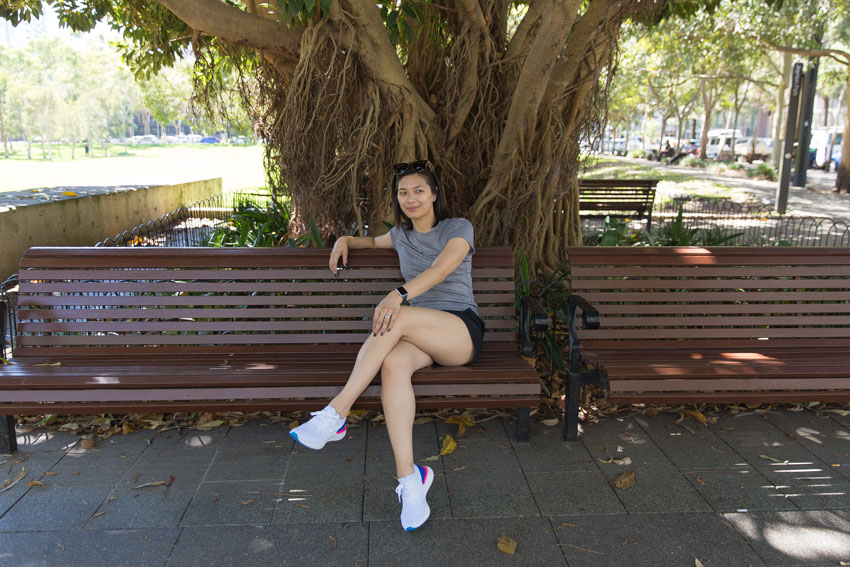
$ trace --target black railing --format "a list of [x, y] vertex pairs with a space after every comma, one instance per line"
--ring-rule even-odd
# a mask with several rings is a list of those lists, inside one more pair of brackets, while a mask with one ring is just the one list
[[[801, 246], [831, 246], [835, 247], [850, 246], [850, 227], [846, 222], [820, 217], [801, 217], [779, 214], [770, 205], [738, 203], [733, 201], [680, 196], [654, 205], [653, 211], [653, 231], [660, 230], [664, 224], [675, 222], [681, 207], [683, 225], [689, 229], [722, 230], [728, 234], [737, 234], [736, 238], [726, 241], [726, 245], [774, 246], [780, 245]], [[585, 235], [599, 233], [602, 229], [605, 221], [598, 219], [582, 218], [582, 230]]]
[[248, 200], [254, 203], [263, 203], [269, 199], [268, 195], [239, 192], [217, 195], [177, 209], [112, 237], [99, 242], [94, 246], [147, 246], [170, 247], [190, 247], [205, 246], [218, 224], [229, 219], [237, 205]]

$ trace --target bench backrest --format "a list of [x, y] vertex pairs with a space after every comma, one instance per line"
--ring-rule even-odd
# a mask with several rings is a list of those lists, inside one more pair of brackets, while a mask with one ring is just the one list
[[579, 183], [579, 212], [586, 212], [587, 216], [643, 216], [651, 213], [654, 201], [658, 180], [624, 180], [602, 179], [581, 179]]
[[675, 348], [678, 341], [685, 348], [692, 348], [695, 341], [704, 346], [721, 347], [756, 341], [763, 347], [850, 346], [850, 249], [818, 247], [571, 247], [567, 249], [569, 259], [571, 290], [589, 301], [600, 310], [601, 324], [599, 330], [580, 330], [582, 348], [656, 348], [663, 342], [665, 348]]
[[[13, 356], [70, 356], [109, 352], [135, 354], [155, 348], [161, 353], [321, 351], [356, 350], [369, 333], [375, 304], [387, 293], [402, 283], [397, 254], [391, 250], [355, 250], [349, 255], [349, 266], [335, 279], [328, 269], [329, 249], [269, 248], [29, 248], [20, 261], [17, 334]], [[481, 248], [474, 253], [472, 273], [475, 297], [487, 326], [485, 339], [491, 348], [507, 348], [515, 342], [515, 304], [513, 260], [510, 248]]]

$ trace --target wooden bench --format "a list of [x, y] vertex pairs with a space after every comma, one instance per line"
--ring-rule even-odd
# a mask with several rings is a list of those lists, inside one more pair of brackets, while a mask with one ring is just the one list
[[606, 389], [611, 403], [768, 403], [812, 401], [833, 402], [850, 401], [850, 248], [735, 247], [571, 247], [566, 249], [569, 257], [571, 293], [568, 303], [569, 369], [564, 437], [576, 440], [579, 392], [581, 384], [596, 384]]
[[[136, 248], [30, 248], [21, 259], [17, 300], [17, 324], [12, 365], [0, 365], [0, 414], [71, 414], [214, 411], [313, 410], [322, 408], [344, 385], [359, 348], [370, 330], [373, 310], [378, 301], [402, 281], [396, 253], [390, 250], [354, 250], [339, 278], [335, 280], [327, 266], [329, 249]], [[540, 387], [537, 373], [517, 353], [514, 267], [510, 248], [482, 248], [474, 254], [472, 275], [476, 300], [487, 326], [484, 348], [476, 364], [459, 367], [433, 366], [415, 373], [413, 381], [419, 408], [517, 408], [517, 439], [528, 440], [529, 409], [539, 405]], [[381, 408], [378, 377], [355, 407], [369, 409]], [[1, 421], [2, 453], [14, 451], [14, 431], [10, 417]], [[546, 316], [533, 302], [522, 302], [520, 316], [543, 326]], [[527, 326], [520, 325], [525, 354], [532, 355]]]
[[647, 219], [647, 230], [651, 229], [652, 212], [658, 179], [579, 179], [579, 210], [581, 216], [591, 218], [604, 218], [608, 216], [616, 218]]

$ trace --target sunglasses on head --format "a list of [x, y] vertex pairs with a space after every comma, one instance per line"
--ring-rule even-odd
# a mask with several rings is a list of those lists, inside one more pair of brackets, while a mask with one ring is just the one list
[[428, 160], [418, 160], [411, 162], [404, 162], [393, 165], [393, 170], [396, 175], [403, 175], [412, 171], [413, 172], [418, 173], [428, 169], [433, 171], [433, 168]]

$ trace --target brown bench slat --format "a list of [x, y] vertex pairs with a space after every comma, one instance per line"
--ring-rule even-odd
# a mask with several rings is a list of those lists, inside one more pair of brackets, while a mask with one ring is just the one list
[[[113, 279], [119, 272], [123, 279], [138, 279], [145, 280], [172, 279], [177, 275], [182, 279], [191, 280], [220, 279], [220, 267], [203, 270], [164, 270], [151, 269], [142, 270], [121, 267], [110, 269], [71, 270], [63, 269], [28, 269], [26, 275], [28, 280], [41, 280], [56, 279], [60, 280]], [[341, 271], [339, 276], [334, 276], [326, 266], [322, 268], [280, 270], [270, 269], [232, 269], [226, 271], [227, 279], [243, 280], [267, 279], [272, 280], [307, 279], [312, 280], [367, 279], [399, 279], [400, 269], [371, 269], [362, 267], [355, 270]], [[471, 273], [473, 278], [514, 278], [513, 269], [497, 268], [473, 268]]]
[[[329, 249], [283, 248], [207, 248], [105, 247], [93, 248], [65, 247], [35, 247], [27, 250], [21, 258], [20, 265], [22, 270], [29, 268], [113, 268], [123, 266], [134, 268], [172, 268], [185, 269], [226, 267], [231, 268], [302, 268], [306, 267], [327, 268]], [[349, 267], [379, 268], [384, 267], [398, 268], [398, 258], [394, 250], [359, 250], [349, 257]], [[479, 248], [472, 258], [473, 268], [484, 266], [491, 268], [513, 268], [512, 251], [508, 247]]]
[[[599, 329], [577, 329], [582, 361], [593, 368], [583, 374], [586, 383], [596, 377], [606, 386], [611, 400], [620, 403], [694, 403], [798, 401], [846, 401], [850, 396], [850, 248], [672, 247], [606, 248], [568, 247], [571, 290], [598, 308], [600, 324]], [[575, 424], [573, 399], [566, 419]], [[578, 374], [573, 370], [570, 378], [574, 389]], [[575, 425], [570, 425], [569, 435], [574, 435]]]
[[[358, 308], [349, 307], [341, 308], [200, 308], [195, 307], [174, 308], [156, 307], [147, 309], [125, 308], [120, 309], [86, 308], [69, 310], [65, 308], [49, 309], [19, 309], [17, 315], [20, 320], [39, 319], [43, 320], [66, 319], [114, 319], [117, 313], [122, 318], [155, 319], [180, 319], [190, 315], [196, 319], [210, 318], [257, 319], [331, 318], [338, 317], [354, 318], [373, 317], [374, 307]], [[486, 320], [498, 321], [497, 317], [515, 317], [515, 307], [479, 307], [479, 314]]]
[[[301, 398], [293, 400], [281, 399], [254, 401], [249, 400], [221, 401], [160, 402], [154, 403], [142, 402], [98, 403], [57, 403], [48, 405], [37, 403], [15, 404], [7, 404], [0, 402], [0, 410], [7, 414], [28, 415], [49, 413], [68, 414], [128, 413], [175, 412], [223, 412], [240, 411], [245, 412], [270, 411], [317, 410], [327, 406], [327, 399], [320, 398], [315, 400]], [[539, 394], [532, 396], [489, 396], [448, 398], [443, 396], [435, 397], [420, 397], [416, 399], [417, 407], [427, 409], [507, 408], [536, 406], [539, 401]], [[382, 404], [379, 398], [361, 398], [354, 404], [353, 409], [382, 409]]]

